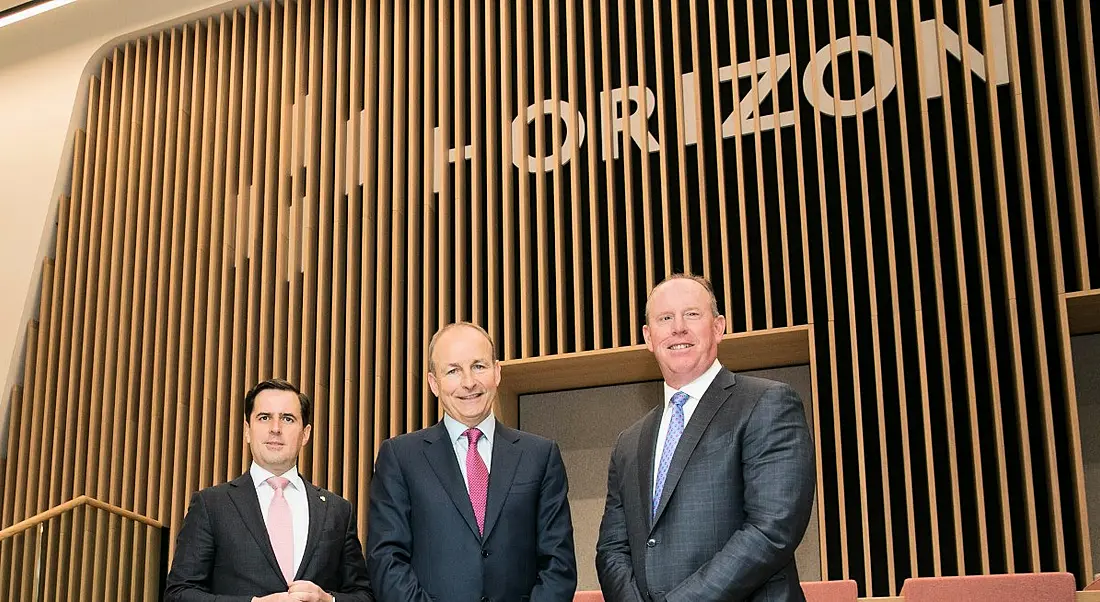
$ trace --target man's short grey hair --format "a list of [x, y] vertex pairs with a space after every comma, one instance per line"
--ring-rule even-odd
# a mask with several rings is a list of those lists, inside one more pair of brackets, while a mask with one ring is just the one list
[[465, 321], [459, 321], [445, 326], [438, 330], [431, 338], [428, 349], [428, 370], [434, 374], [434, 349], [439, 338], [446, 332], [455, 328], [462, 327], [472, 328], [482, 334], [490, 343], [492, 358], [496, 363], [495, 344], [492, 338], [484, 328], [474, 323]]
[[645, 323], [648, 325], [650, 304], [653, 294], [660, 286], [670, 281], [680, 279], [691, 280], [700, 284], [707, 292], [709, 296], [712, 313], [716, 317], [720, 316], [718, 305], [714, 289], [710, 281], [704, 277], [687, 273], [675, 273], [668, 276], [655, 286], [650, 292], [646, 300], [645, 313]]

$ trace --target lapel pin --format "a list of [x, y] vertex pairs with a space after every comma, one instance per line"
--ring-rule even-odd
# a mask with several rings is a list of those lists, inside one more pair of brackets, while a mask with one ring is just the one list
[[326, 500], [325, 496], [323, 495], [320, 496], [320, 501], [325, 502]]

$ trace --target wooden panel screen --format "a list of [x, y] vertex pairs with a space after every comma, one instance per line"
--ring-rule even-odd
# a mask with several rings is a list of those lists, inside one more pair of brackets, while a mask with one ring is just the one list
[[423, 378], [427, 340], [438, 326], [459, 318], [481, 322], [496, 337], [502, 358], [525, 358], [638, 344], [647, 289], [670, 272], [688, 270], [713, 278], [732, 333], [810, 324], [820, 466], [820, 544], [826, 579], [855, 578], [865, 596], [895, 594], [906, 576], [1070, 569], [1083, 580], [1092, 570], [1064, 292], [1099, 288], [1100, 135], [1094, 18], [1091, 2], [906, 0], [724, 1], [373, 2], [288, 0], [249, 7], [147, 36], [116, 48], [90, 83], [86, 124], [77, 136], [70, 194], [60, 201], [55, 250], [43, 273], [40, 314], [28, 333], [23, 386], [14, 391], [2, 514], [4, 525], [84, 493], [161, 520], [177, 533], [191, 491], [236, 477], [250, 461], [242, 437], [242, 394], [260, 378], [285, 375], [317, 400], [313, 439], [300, 465], [307, 477], [353, 501], [364, 533], [372, 460], [382, 439], [434, 423], [440, 414]]

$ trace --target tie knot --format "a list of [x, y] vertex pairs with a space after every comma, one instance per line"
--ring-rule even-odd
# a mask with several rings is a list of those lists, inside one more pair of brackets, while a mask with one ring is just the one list
[[472, 447], [477, 445], [478, 440], [482, 437], [483, 433], [477, 428], [471, 428], [466, 430], [463, 434], [467, 437], [469, 444]]
[[688, 394], [682, 391], [678, 391], [671, 397], [671, 403], [680, 408], [687, 402], [689, 398]]
[[276, 491], [282, 491], [289, 483], [289, 479], [282, 477], [274, 476], [267, 479], [267, 483]]

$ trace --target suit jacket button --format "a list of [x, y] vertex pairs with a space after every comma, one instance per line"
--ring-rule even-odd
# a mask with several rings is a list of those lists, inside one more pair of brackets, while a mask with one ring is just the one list
[[489, 557], [490, 555], [490, 551], [483, 549], [481, 553], [482, 557], [485, 558]]
[[654, 548], [657, 544], [657, 540], [652, 538], [646, 541], [646, 546], [650, 548]]
[[480, 602], [490, 602], [490, 598], [486, 596], [482, 596], [480, 599]]

